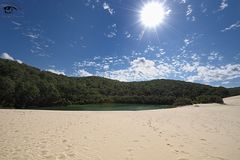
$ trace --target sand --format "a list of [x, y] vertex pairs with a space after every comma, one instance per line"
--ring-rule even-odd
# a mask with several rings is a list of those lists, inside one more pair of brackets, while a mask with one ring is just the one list
[[117, 111], [109, 112], [63, 111], [42, 111], [20, 110], [0, 110], [0, 160], [58, 160], [156, 160], [240, 160], [240, 96], [224, 99], [226, 105], [212, 104], [198, 105], [201, 107], [188, 106], [171, 109], [167, 109], [147, 111]]

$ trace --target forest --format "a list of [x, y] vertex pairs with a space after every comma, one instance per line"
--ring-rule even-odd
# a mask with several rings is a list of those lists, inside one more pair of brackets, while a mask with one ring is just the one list
[[74, 104], [92, 104], [109, 103], [132, 104], [149, 104], [172, 105], [180, 106], [183, 105], [197, 103], [223, 103], [222, 98], [230, 96], [239, 95], [240, 93], [240, 88], [232, 88], [216, 87], [200, 84], [174, 80], [168, 80], [164, 79], [138, 82], [122, 82], [101, 77], [68, 77], [63, 75], [59, 75], [32, 67], [25, 64], [20, 64], [14, 61], [0, 59], [0, 104], [2, 107], [23, 108], [27, 108], [33, 106], [43, 107], [46, 106], [67, 105]]

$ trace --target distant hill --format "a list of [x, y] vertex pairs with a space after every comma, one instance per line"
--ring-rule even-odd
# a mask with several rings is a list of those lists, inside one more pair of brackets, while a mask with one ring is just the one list
[[152, 104], [175, 105], [182, 105], [194, 103], [201, 103], [214, 102], [223, 103], [222, 98], [233, 95], [239, 94], [240, 88], [235, 88], [229, 89], [222, 87], [215, 87], [201, 84], [172, 80], [164, 80], [166, 79], [137, 82], [122, 82], [105, 78], [92, 76], [93, 77], [69, 77], [61, 75], [58, 75], [29, 66], [25, 64], [20, 64], [14, 61], [0, 59], [0, 105], [4, 106], [17, 107], [44, 106], [57, 105], [80, 104], [117, 103]]

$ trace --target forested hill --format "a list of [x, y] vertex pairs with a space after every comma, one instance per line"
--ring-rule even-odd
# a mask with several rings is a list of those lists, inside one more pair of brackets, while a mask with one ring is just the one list
[[108, 79], [100, 77], [83, 77], [79, 78], [75, 77], [70, 77], [59, 75], [44, 71], [38, 69], [24, 64], [20, 64], [14, 61], [0, 59], [0, 106], [20, 107], [41, 106], [77, 104], [100, 103], [124, 103], [147, 104], [181, 105], [194, 103], [197, 102], [205, 103], [210, 102], [215, 102], [222, 103], [222, 97], [232, 96], [232, 90], [234, 95], [239, 93], [239, 89], [234, 90], [234, 89], [230, 90], [222, 87], [212, 87], [207, 85], [171, 80], [157, 80], [138, 82], [122, 82], [115, 80]]

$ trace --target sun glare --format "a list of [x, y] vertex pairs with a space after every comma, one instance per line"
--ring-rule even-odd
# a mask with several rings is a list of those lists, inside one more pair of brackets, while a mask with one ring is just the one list
[[150, 28], [156, 28], [159, 24], [163, 23], [164, 19], [166, 14], [165, 9], [163, 4], [159, 2], [156, 2], [152, 1], [154, 2], [149, 2], [145, 4], [144, 5], [140, 12], [140, 18], [141, 22], [145, 27]]

